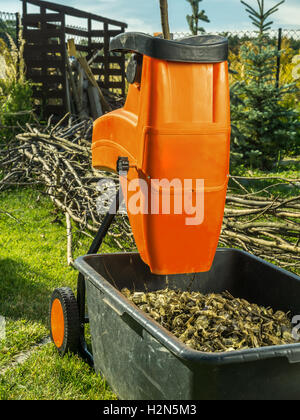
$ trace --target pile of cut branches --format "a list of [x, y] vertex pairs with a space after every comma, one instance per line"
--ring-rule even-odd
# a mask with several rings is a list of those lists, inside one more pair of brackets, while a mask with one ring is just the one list
[[[74, 221], [82, 232], [96, 232], [103, 218], [99, 213], [97, 206], [100, 193], [97, 185], [99, 179], [107, 177], [107, 173], [94, 170], [91, 165], [91, 150], [92, 120], [79, 121], [67, 116], [56, 125], [51, 124], [51, 118], [46, 126], [34, 125], [27, 125], [25, 131], [16, 136], [15, 141], [0, 151], [0, 191], [15, 185], [42, 185], [45, 193], [49, 196], [56, 207], [66, 215], [68, 230], [69, 256], [70, 254], [70, 218]], [[300, 195], [284, 196], [274, 193], [274, 188], [279, 185], [284, 185], [292, 191], [299, 191], [300, 179], [268, 178], [246, 178], [247, 182], [260, 182], [267, 186], [260, 188], [249, 188], [245, 183], [243, 177], [231, 177], [227, 198], [224, 221], [220, 241], [221, 245], [240, 248], [290, 269], [300, 268]], [[135, 247], [129, 223], [126, 215], [119, 215], [109, 233], [112, 240], [120, 249], [131, 249]], [[117, 183], [117, 176], [108, 175]]]
[[[56, 208], [63, 212], [66, 216], [68, 231], [68, 236], [70, 240], [70, 219], [74, 220], [82, 233], [97, 232], [103, 218], [105, 214], [99, 214], [99, 191], [98, 184], [100, 180], [109, 176], [110, 180], [116, 184], [116, 191], [118, 187], [118, 176], [95, 170], [91, 166], [91, 140], [93, 124], [92, 120], [76, 120], [72, 117], [66, 116], [55, 125], [51, 125], [51, 118], [46, 126], [30, 126], [28, 123], [25, 131], [17, 135], [15, 141], [0, 151], [0, 191], [15, 186], [39, 185], [45, 188], [41, 189], [49, 196]], [[127, 218], [123, 215], [118, 215], [114, 224], [108, 234], [111, 238], [113, 243], [121, 249], [135, 246]], [[69, 244], [69, 261], [71, 261], [71, 253]], [[109, 208], [109, 198], [107, 203], [103, 203]]]
[[[256, 177], [251, 178], [239, 177], [231, 177], [232, 181], [236, 184], [236, 188], [229, 188], [226, 201], [225, 213], [220, 241], [224, 246], [232, 246], [241, 248], [248, 252], [276, 263], [283, 267], [292, 269], [300, 266], [300, 195], [296, 194], [291, 196], [285, 197], [280, 194], [272, 192], [276, 187], [281, 186], [289, 187], [293, 191], [299, 191], [300, 179], [289, 179], [278, 177], [271, 178], [267, 177]], [[240, 182], [246, 180], [268, 182], [268, 186], [258, 191], [250, 192]]]

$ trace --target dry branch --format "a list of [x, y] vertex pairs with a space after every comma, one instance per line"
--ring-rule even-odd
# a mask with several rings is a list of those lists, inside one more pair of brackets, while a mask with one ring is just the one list
[[73, 258], [72, 249], [72, 231], [71, 220], [70, 215], [66, 212], [65, 214], [66, 218], [67, 236], [67, 263], [72, 266], [74, 262]]

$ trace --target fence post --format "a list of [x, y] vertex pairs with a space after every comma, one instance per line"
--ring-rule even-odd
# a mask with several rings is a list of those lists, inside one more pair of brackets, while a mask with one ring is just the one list
[[17, 11], [15, 14], [16, 20], [16, 47], [18, 52], [17, 59], [17, 70], [16, 68], [17, 73], [17, 77], [19, 78], [20, 66], [20, 53], [19, 55], [20, 47], [19, 37], [20, 25], [20, 15]]
[[19, 46], [19, 38], [20, 22], [20, 15], [17, 11], [15, 14], [16, 22], [16, 46], [19, 51], [20, 44]]
[[92, 41], [91, 37], [92, 25], [92, 21], [90, 17], [88, 19], [88, 46], [89, 50], [88, 53], [92, 58], [92, 50], [91, 45]]
[[[280, 77], [280, 72], [281, 60], [281, 56], [279, 53], [277, 59], [277, 63], [276, 80], [276, 85], [277, 89], [279, 87]], [[281, 50], [282, 42], [282, 28], [279, 28], [278, 33], [278, 54]]]
[[104, 85], [105, 89], [109, 90], [109, 80], [110, 82], [109, 71], [110, 66], [109, 57], [109, 35], [108, 33], [109, 27], [107, 22], [105, 22], [103, 26], [104, 26], [104, 72], [105, 70], [104, 79]]

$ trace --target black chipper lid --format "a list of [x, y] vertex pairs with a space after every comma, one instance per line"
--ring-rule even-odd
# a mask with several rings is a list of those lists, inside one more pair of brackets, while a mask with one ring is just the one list
[[131, 52], [140, 54], [167, 61], [205, 63], [216, 63], [228, 60], [228, 39], [217, 35], [207, 35], [193, 36], [176, 40], [167, 40], [142, 33], [132, 32], [128, 32], [119, 35], [112, 39], [110, 43], [110, 51], [125, 52]]

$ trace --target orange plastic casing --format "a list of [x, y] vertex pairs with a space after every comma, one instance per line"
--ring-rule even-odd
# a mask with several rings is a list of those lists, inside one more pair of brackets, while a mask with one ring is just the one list
[[[129, 185], [132, 180], [136, 179], [145, 181], [149, 188], [140, 192], [144, 206], [148, 208], [148, 214], [132, 212], [129, 205], [130, 200], [135, 201], [138, 190], [129, 191], [124, 179], [120, 180], [126, 200], [128, 214], [137, 247], [143, 261], [150, 266], [152, 272], [158, 274], [176, 274], [208, 271], [212, 264], [218, 243], [224, 211], [229, 170], [230, 136], [230, 101], [227, 62], [212, 64], [169, 62], [144, 56], [141, 82], [130, 85], [126, 102], [124, 107], [100, 117], [94, 124], [92, 151], [93, 163], [94, 168], [116, 171], [116, 163], [119, 157], [128, 157], [130, 165], [127, 180]], [[189, 195], [195, 205], [197, 192], [196, 179], [204, 179], [204, 218], [201, 224], [187, 224], [187, 218], [191, 217], [188, 206], [186, 213], [184, 205], [182, 214], [177, 214], [171, 201], [180, 193], [178, 185], [171, 189], [170, 214], [165, 214], [160, 203], [158, 214], [151, 214], [151, 205], [153, 198], [152, 180], [164, 180], [171, 181], [175, 179], [184, 185], [184, 180], [193, 180], [193, 189], [182, 194], [182, 204], [185, 196]], [[162, 201], [169, 190], [162, 188], [157, 188]]]

